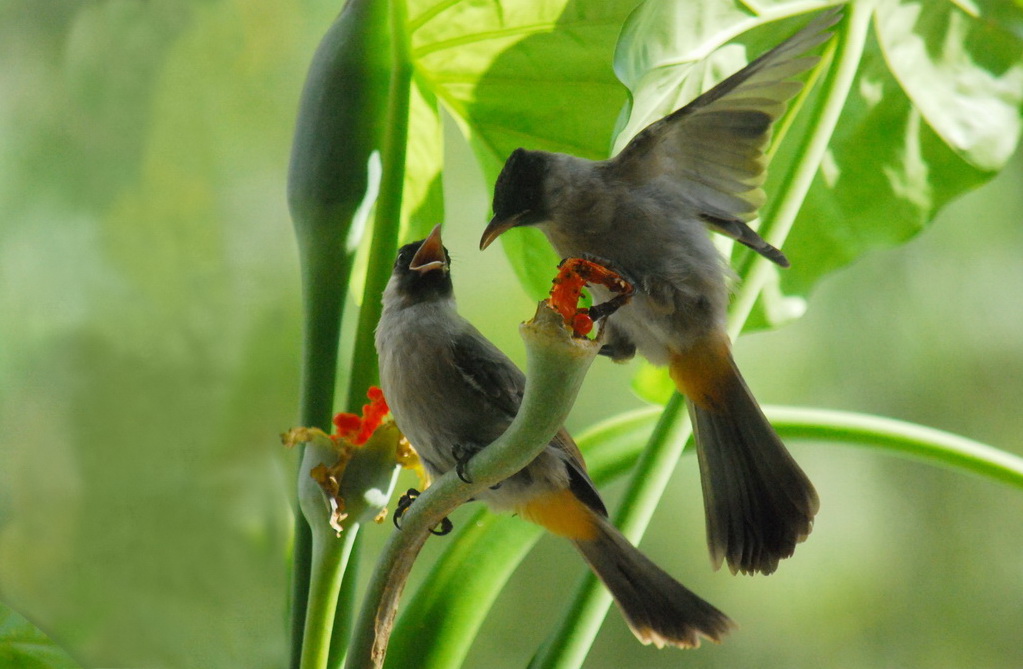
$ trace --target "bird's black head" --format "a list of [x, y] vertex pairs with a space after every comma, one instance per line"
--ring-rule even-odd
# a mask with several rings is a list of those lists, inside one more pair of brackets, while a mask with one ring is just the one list
[[549, 218], [549, 211], [545, 200], [543, 187], [550, 171], [550, 154], [539, 151], [528, 151], [519, 147], [509, 156], [496, 182], [493, 201], [494, 216], [487, 227], [481, 240], [481, 249], [487, 246], [502, 233], [513, 227], [539, 223]]
[[426, 239], [407, 244], [400, 248], [391, 274], [397, 282], [397, 289], [403, 295], [416, 302], [450, 297], [453, 293], [453, 287], [449, 271], [450, 257], [446, 249], [442, 244], [440, 233], [440, 225], [437, 225]]
[[519, 147], [509, 156], [496, 182], [493, 203], [494, 216], [504, 218], [525, 212], [535, 212], [542, 213], [545, 209], [543, 201], [543, 184], [549, 170], [549, 154], [538, 151], [528, 151]]

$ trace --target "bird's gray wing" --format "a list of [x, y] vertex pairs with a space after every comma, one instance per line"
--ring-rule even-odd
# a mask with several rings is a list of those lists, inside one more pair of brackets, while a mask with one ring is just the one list
[[516, 415], [522, 398], [525, 382], [524, 374], [498, 349], [481, 334], [474, 329], [456, 337], [452, 343], [452, 355], [454, 364], [467, 384], [473, 387], [486, 402], [511, 418]]
[[569, 456], [564, 460], [569, 476], [569, 486], [575, 496], [594, 511], [604, 517], [608, 516], [607, 510], [594, 484], [588, 475], [581, 452], [568, 432], [562, 427], [550, 444]]
[[662, 176], [677, 184], [682, 197], [700, 211], [711, 228], [764, 253], [766, 244], [746, 223], [754, 219], [765, 200], [763, 185], [766, 175], [765, 150], [769, 144], [773, 123], [784, 114], [788, 101], [802, 88], [802, 82], [792, 80], [815, 65], [820, 58], [806, 52], [830, 38], [831, 33], [825, 31], [839, 20], [841, 13], [836, 10], [821, 14], [789, 39], [764, 54], [685, 106], [644, 129], [613, 160], [609, 168], [617, 179], [638, 185], [647, 183]]
[[[516, 414], [520, 406], [525, 384], [525, 376], [505, 355], [478, 332], [462, 334], [454, 340], [452, 348], [455, 365], [466, 381], [489, 403], [512, 417]], [[575, 495], [594, 511], [606, 517], [607, 511], [594, 485], [586, 472], [585, 464], [580, 450], [568, 432], [563, 427], [551, 441], [551, 446], [564, 454], [563, 460], [569, 473], [569, 485]]]

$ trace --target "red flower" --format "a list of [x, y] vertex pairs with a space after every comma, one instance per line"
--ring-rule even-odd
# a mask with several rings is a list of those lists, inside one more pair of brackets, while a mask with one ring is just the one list
[[333, 420], [337, 432], [330, 437], [336, 441], [343, 439], [357, 446], [364, 444], [381, 424], [385, 416], [390, 412], [382, 391], [379, 387], [373, 386], [366, 392], [370, 402], [362, 407], [362, 417], [349, 413], [337, 413]]

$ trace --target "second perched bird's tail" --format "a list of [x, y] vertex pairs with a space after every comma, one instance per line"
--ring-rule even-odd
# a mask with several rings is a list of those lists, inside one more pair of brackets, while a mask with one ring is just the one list
[[534, 501], [519, 510], [524, 517], [570, 539], [594, 572], [610, 591], [631, 630], [641, 642], [662, 647], [666, 645], [688, 648], [699, 646], [701, 636], [717, 642], [735, 625], [726, 615], [686, 588], [656, 565], [631, 544], [606, 518], [599, 514], [566, 489]]
[[819, 505], [818, 497], [810, 481], [788, 452], [768, 421], [740, 375], [732, 357], [727, 336], [722, 333], [705, 338], [683, 354], [674, 355], [670, 362], [670, 373], [680, 392], [686, 395], [693, 423], [702, 482], [710, 552], [716, 569], [725, 559], [733, 573], [774, 572], [780, 559], [793, 555], [796, 544], [808, 537]]

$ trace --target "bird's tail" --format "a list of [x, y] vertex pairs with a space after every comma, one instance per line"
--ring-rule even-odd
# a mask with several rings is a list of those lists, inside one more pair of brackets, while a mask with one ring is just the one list
[[703, 490], [709, 547], [715, 569], [726, 559], [732, 572], [770, 574], [777, 568], [779, 560], [792, 555], [796, 545], [808, 536], [820, 504], [813, 485], [788, 452], [768, 421], [743, 380], [733, 360], [727, 336], [722, 333], [705, 338], [684, 353], [671, 357], [669, 370], [679, 390], [686, 396], [693, 423]]
[[698, 647], [701, 636], [717, 643], [734, 625], [727, 616], [676, 581], [639, 551], [605, 518], [586, 505], [567, 489], [530, 503], [519, 510], [524, 517], [570, 539], [594, 572], [609, 590], [635, 636], [644, 644], [652, 643], [659, 647], [670, 645], [685, 648]]

